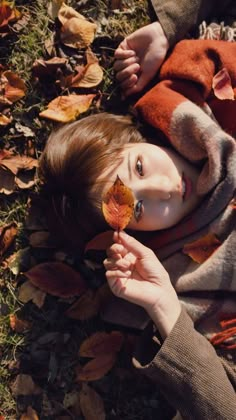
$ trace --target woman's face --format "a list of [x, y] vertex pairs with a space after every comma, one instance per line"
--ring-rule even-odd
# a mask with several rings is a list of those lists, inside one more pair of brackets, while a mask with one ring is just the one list
[[[121, 163], [118, 167], [108, 171], [110, 183], [114, 183], [118, 174], [123, 183], [130, 188], [133, 192], [135, 200], [134, 207], [134, 214], [128, 226], [129, 229], [148, 231], [164, 229], [168, 228], [176, 224], [193, 210], [197, 206], [200, 201], [200, 197], [196, 193], [196, 184], [199, 173], [198, 170], [187, 161], [171, 150], [147, 143], [134, 143], [125, 145]], [[105, 191], [110, 187], [107, 183]]]

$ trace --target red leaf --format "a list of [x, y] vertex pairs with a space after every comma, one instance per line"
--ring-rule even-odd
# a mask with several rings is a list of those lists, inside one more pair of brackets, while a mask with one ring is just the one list
[[212, 86], [215, 95], [218, 99], [223, 100], [227, 99], [232, 100], [234, 100], [234, 92], [233, 90], [230, 76], [226, 68], [223, 68], [213, 77]]
[[91, 336], [84, 340], [81, 345], [79, 351], [79, 355], [83, 357], [95, 357], [100, 356], [104, 354], [110, 353], [119, 352], [123, 343], [124, 337], [122, 333], [118, 331], [112, 331], [110, 334], [105, 332], [99, 332], [95, 333]]
[[32, 283], [35, 286], [47, 293], [55, 296], [67, 298], [76, 295], [80, 295], [86, 290], [86, 286], [84, 281], [79, 272], [76, 271], [69, 266], [60, 262], [49, 262], [43, 263], [37, 265], [24, 274]]
[[113, 236], [114, 232], [112, 230], [108, 230], [110, 231], [107, 231], [97, 235], [91, 240], [87, 243], [85, 249], [85, 253], [90, 250], [105, 250], [112, 245], [113, 241]]
[[102, 206], [102, 211], [106, 221], [112, 228], [118, 231], [125, 229], [131, 219], [133, 214], [134, 202], [134, 197], [131, 189], [125, 186], [117, 174], [117, 178], [115, 182], [112, 187], [108, 190], [103, 199]]
[[77, 369], [77, 375], [76, 377], [77, 381], [94, 381], [99, 379], [103, 377], [114, 365], [116, 361], [116, 357], [117, 357], [116, 353], [111, 353], [109, 354], [101, 355], [93, 359], [86, 364], [81, 368], [81, 366], [80, 365]]
[[198, 263], [202, 263], [208, 259], [217, 249], [220, 245], [221, 243], [214, 234], [210, 233], [195, 241], [185, 245], [183, 249], [183, 253], [188, 255], [189, 256], [195, 261]]

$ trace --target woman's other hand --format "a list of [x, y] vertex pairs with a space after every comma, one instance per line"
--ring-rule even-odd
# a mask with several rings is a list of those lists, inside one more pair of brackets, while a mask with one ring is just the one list
[[116, 72], [116, 78], [120, 83], [124, 96], [128, 96], [140, 92], [154, 76], [155, 76], [165, 57], [169, 47], [169, 43], [159, 22], [154, 22], [139, 29], [124, 39], [117, 48], [114, 55], [115, 59], [114, 68]]
[[167, 272], [151, 250], [129, 235], [124, 232], [114, 232], [114, 243], [107, 251], [107, 259], [104, 260], [104, 265], [106, 269], [106, 276], [110, 287], [113, 293], [117, 296], [139, 305], [145, 309], [153, 320], [159, 331], [163, 339], [167, 337], [179, 317], [181, 310], [181, 306], [176, 293], [171, 283]]

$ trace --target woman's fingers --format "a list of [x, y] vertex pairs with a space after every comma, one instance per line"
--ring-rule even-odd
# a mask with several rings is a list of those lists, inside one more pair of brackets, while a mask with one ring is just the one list
[[124, 60], [118, 59], [120, 60], [115, 60], [113, 67], [116, 72], [118, 72], [130, 66], [131, 65], [139, 62], [139, 58], [137, 56], [133, 56], [126, 59], [122, 59]]
[[[121, 87], [123, 91], [127, 91], [127, 90], [132, 88], [136, 84], [138, 80], [138, 76], [135, 74], [132, 75], [120, 84]], [[126, 92], [125, 93], [126, 95]]]
[[110, 270], [113, 271], [118, 269], [123, 271], [126, 270], [131, 269], [132, 265], [132, 262], [127, 259], [123, 258], [116, 259], [112, 258], [106, 258], [103, 263], [106, 270]]
[[136, 74], [138, 73], [140, 69], [140, 65], [138, 63], [134, 63], [126, 67], [122, 70], [116, 73], [116, 79], [120, 82], [121, 82], [130, 77], [131, 75]]

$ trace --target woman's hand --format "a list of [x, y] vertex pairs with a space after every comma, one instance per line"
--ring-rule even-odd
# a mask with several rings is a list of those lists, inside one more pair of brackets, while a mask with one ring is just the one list
[[180, 314], [181, 308], [177, 295], [170, 281], [168, 274], [153, 252], [138, 241], [124, 232], [119, 233], [115, 232], [114, 237], [115, 242], [107, 251], [108, 258], [104, 260], [104, 265], [106, 269], [106, 276], [111, 289], [114, 294], [119, 297], [141, 306], [146, 310], [156, 325], [163, 339], [165, 339], [172, 329]]
[[154, 22], [139, 29], [124, 39], [117, 48], [114, 55], [115, 59], [114, 68], [116, 72], [116, 78], [120, 83], [124, 96], [128, 96], [141, 91], [156, 74], [164, 59], [169, 48], [169, 43], [159, 22]]

